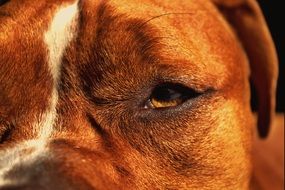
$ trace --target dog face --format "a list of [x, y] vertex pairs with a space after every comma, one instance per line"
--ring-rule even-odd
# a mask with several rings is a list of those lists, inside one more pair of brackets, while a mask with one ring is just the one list
[[[193, 1], [170, 3], [157, 1], [147, 2], [111, 1], [107, 2], [87, 1], [4, 2], [0, 9], [0, 52], [2, 56], [0, 60], [0, 114], [1, 118], [0, 129], [1, 138], [0, 153], [0, 189], [167, 189], [248, 189], [251, 169], [251, 140], [253, 125], [249, 102], [250, 98], [249, 81], [250, 67], [254, 81], [263, 76], [267, 76], [262, 85], [269, 85], [264, 89], [259, 87], [259, 82], [254, 82], [259, 90], [267, 93], [260, 98], [261, 105], [266, 105], [259, 111], [267, 120], [261, 124], [260, 131], [265, 131], [270, 122], [270, 110], [274, 108], [274, 101], [271, 96], [275, 88], [276, 65], [274, 49], [257, 5], [251, 1]], [[261, 44], [261, 51], [254, 51], [251, 39], [253, 35]], [[258, 21], [256, 25], [247, 25], [251, 18]], [[256, 69], [255, 62], [259, 62], [264, 68]], [[243, 11], [248, 14], [244, 17], [238, 14]], [[239, 25], [235, 22], [239, 18]]]

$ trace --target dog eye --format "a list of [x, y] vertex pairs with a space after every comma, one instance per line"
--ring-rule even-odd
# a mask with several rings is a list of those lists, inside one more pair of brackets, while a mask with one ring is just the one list
[[202, 93], [199, 93], [192, 89], [180, 84], [166, 83], [155, 87], [146, 103], [145, 108], [157, 109], [174, 107], [179, 105], [190, 99], [194, 98], [200, 95]]

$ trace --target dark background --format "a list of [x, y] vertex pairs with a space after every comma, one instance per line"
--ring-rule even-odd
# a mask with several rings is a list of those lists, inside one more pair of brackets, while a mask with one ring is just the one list
[[277, 102], [276, 104], [278, 113], [279, 112], [284, 112], [285, 103], [284, 84], [284, 66], [285, 58], [284, 56], [285, 34], [283, 30], [285, 21], [284, 20], [284, 14], [285, 10], [282, 11], [281, 8], [283, 7], [281, 2], [277, 0], [258, 0], [270, 30], [277, 49], [279, 60], [279, 76], [277, 90]]

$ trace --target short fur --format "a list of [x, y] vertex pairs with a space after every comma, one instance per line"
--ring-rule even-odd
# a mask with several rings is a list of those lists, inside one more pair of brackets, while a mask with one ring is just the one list
[[[252, 169], [251, 159], [253, 127], [253, 118], [250, 108], [250, 94], [249, 83], [250, 71], [259, 94], [260, 102], [260, 114], [259, 129], [261, 136], [266, 136], [274, 109], [274, 97], [277, 74], [277, 59], [272, 41], [257, 3], [252, 0], [229, 1], [217, 0], [167, 1], [163, 0], [143, 1], [99, 1], [83, 0], [77, 2], [78, 12], [75, 23], [71, 29], [73, 38], [68, 41], [60, 63], [60, 72], [57, 85], [58, 100], [56, 106], [56, 117], [51, 136], [47, 140], [47, 149], [36, 161], [28, 162], [24, 160], [10, 170], [1, 173], [1, 168], [8, 160], [0, 160], [0, 189], [15, 187], [23, 189], [249, 189]], [[36, 2], [32, 0], [4, 2], [0, 9], [0, 156], [1, 157], [17, 144], [36, 138], [39, 130], [32, 122], [40, 118], [50, 106], [54, 83], [54, 76], [49, 64], [49, 49], [44, 40], [49, 27], [58, 10], [75, 2], [70, 0], [53, 1], [49, 0]], [[144, 105], [154, 87], [164, 82], [179, 83], [202, 94], [174, 108], [159, 110], [145, 109]], [[19, 154], [31, 154], [34, 149], [21, 149]], [[6, 184], [1, 182], [8, 179], [12, 183]], [[11, 155], [4, 158], [13, 159]]]

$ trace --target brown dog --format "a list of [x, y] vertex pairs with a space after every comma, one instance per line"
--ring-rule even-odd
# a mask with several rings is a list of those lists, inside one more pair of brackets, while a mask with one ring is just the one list
[[10, 0], [2, 0], [0, 10], [0, 166], [0, 190], [23, 189], [234, 189], [249, 189], [252, 167], [251, 159], [253, 122], [249, 103], [250, 99], [249, 80], [250, 73], [258, 94], [259, 104], [259, 112], [258, 129], [261, 136], [266, 137], [274, 111], [277, 70], [277, 60], [273, 44], [260, 9], [254, 0], [193, 0], [185, 1], [145, 0], [121, 1], [63, 0], [58, 1]]

